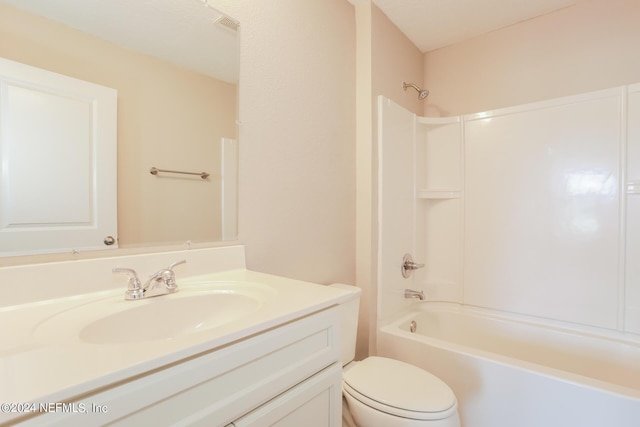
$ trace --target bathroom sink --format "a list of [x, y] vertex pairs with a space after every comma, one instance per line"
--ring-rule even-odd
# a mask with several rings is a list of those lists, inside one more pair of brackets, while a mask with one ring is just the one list
[[147, 304], [135, 306], [135, 301], [129, 309], [103, 317], [90, 323], [80, 330], [79, 336], [82, 341], [93, 343], [114, 343], [143, 341], [173, 338], [180, 335], [194, 333], [215, 327], [235, 320], [249, 313], [255, 312], [261, 304], [259, 300], [247, 295], [228, 293], [217, 293], [173, 299], [158, 297], [149, 300]]
[[87, 302], [59, 313], [40, 323], [33, 331], [36, 338], [49, 341], [70, 334], [85, 343], [100, 344], [121, 344], [171, 339], [190, 334], [206, 331], [229, 323], [256, 312], [274, 295], [275, 291], [268, 286], [259, 284], [234, 282], [199, 283], [183, 287], [176, 293], [135, 301], [125, 301], [123, 292], [118, 292], [118, 295]]

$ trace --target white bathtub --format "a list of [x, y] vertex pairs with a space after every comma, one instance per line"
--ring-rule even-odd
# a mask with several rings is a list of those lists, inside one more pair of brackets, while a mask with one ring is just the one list
[[[380, 328], [378, 336], [378, 355], [402, 360], [421, 367], [440, 377], [452, 388], [458, 398], [462, 427], [640, 427], [640, 337], [565, 328], [552, 323], [535, 323], [530, 319], [495, 314], [487, 310], [477, 310], [453, 304], [428, 302], [414, 305], [417, 309]], [[415, 333], [410, 332], [410, 325], [413, 320], [417, 326]]]

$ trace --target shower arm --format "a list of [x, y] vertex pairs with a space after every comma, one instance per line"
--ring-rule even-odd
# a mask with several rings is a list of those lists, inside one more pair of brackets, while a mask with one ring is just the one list
[[429, 94], [429, 90], [424, 90], [412, 83], [409, 83], [403, 82], [403, 89], [406, 91], [408, 87], [411, 87], [415, 89], [418, 93], [418, 99], [421, 100], [425, 99]]
[[403, 89], [405, 90], [409, 87], [411, 87], [415, 89], [416, 91], [421, 92], [422, 90], [421, 88], [416, 85], [412, 83], [407, 83], [403, 82]]

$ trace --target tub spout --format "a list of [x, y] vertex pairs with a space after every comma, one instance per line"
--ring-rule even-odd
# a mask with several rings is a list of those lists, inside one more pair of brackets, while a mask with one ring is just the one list
[[425, 298], [424, 291], [417, 291], [409, 289], [405, 289], [404, 293], [404, 297], [407, 298], [417, 298], [422, 301], [426, 299]]

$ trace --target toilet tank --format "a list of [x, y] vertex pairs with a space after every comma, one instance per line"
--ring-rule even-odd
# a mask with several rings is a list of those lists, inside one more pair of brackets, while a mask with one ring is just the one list
[[341, 341], [341, 360], [343, 366], [355, 359], [356, 340], [358, 323], [359, 304], [361, 293], [361, 289], [354, 286], [343, 284], [333, 284], [329, 286], [338, 288], [350, 292], [339, 306], [340, 313]]

